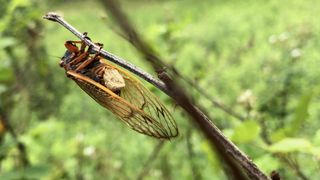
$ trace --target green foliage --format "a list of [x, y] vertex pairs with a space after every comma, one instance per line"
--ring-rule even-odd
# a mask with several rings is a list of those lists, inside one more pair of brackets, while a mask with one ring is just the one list
[[241, 144], [243, 143], [247, 143], [257, 139], [261, 131], [261, 126], [260, 128], [259, 124], [254, 121], [246, 121], [235, 127], [233, 135], [231, 136], [231, 140], [233, 140], [233, 141]]
[[308, 153], [311, 151], [312, 147], [311, 143], [307, 140], [302, 138], [285, 138], [269, 147], [269, 149], [271, 152], [278, 153], [284, 153], [297, 152], [301, 152]]
[[313, 143], [318, 146], [320, 146], [320, 130], [317, 130], [313, 139]]
[[16, 44], [16, 40], [14, 38], [6, 37], [7, 38], [2, 38], [0, 41], [0, 48], [3, 49], [7, 47], [12, 46]]
[[[319, 62], [320, 32], [319, 22], [317, 17], [319, 2], [309, 2], [294, 0], [289, 3], [285, 1], [217, 1], [213, 3], [209, 1], [145, 1], [120, 1], [141, 34], [165, 57], [168, 64], [175, 67], [182, 75], [202, 88], [208, 94], [242, 116], [240, 120], [216, 107], [196, 89], [182, 81], [194, 101], [202, 106], [214, 120], [216, 125], [267, 174], [274, 170], [279, 171], [283, 179], [295, 179], [302, 176], [298, 170], [305, 176], [310, 178], [319, 176], [316, 161], [320, 156], [319, 94], [320, 86]], [[74, 0], [70, 1], [0, 0], [0, 124], [6, 116], [17, 135], [15, 140], [8, 130], [4, 137], [0, 136], [0, 179], [133, 179], [144, 170], [150, 168], [144, 179], [190, 179], [198, 173], [204, 179], [226, 179], [221, 160], [217, 157], [209, 143], [188, 120], [180, 110], [174, 107], [168, 98], [150, 85], [145, 83], [172, 111], [179, 125], [181, 136], [164, 144], [156, 158], [145, 168], [145, 164], [159, 141], [132, 131], [121, 123], [112, 115], [84, 93], [76, 84], [66, 78], [63, 70], [58, 67], [59, 59], [65, 51], [63, 44], [65, 40], [77, 40], [74, 36], [56, 24], [42, 19], [44, 13], [50, 11], [60, 11], [68, 21], [81, 31], [88, 32], [93, 41], [103, 43], [105, 49], [152, 73], [152, 69], [129, 44], [111, 30], [110, 26], [116, 29], [115, 25], [108, 17], [100, 22], [100, 17], [106, 14], [96, 1], [85, 2]], [[17, 139], [25, 145], [29, 163], [23, 163], [24, 154], [17, 146]]]
[[295, 112], [294, 117], [287, 131], [289, 137], [290, 136], [295, 135], [300, 129], [306, 121], [309, 115], [308, 111], [310, 102], [313, 95], [313, 94], [312, 90], [310, 93], [309, 91], [306, 95], [302, 96], [297, 107]]
[[299, 104], [298, 104], [292, 119], [287, 126], [276, 131], [272, 134], [272, 137], [273, 141], [277, 141], [289, 136], [289, 137], [293, 136], [298, 133], [305, 123], [309, 115], [308, 110], [309, 105], [311, 101], [311, 99], [313, 95], [312, 91], [310, 92], [300, 98]]
[[263, 155], [260, 157], [256, 159], [255, 158], [255, 162], [259, 168], [260, 167], [264, 172], [271, 172], [276, 169], [280, 169], [282, 165], [281, 164], [278, 159], [274, 158], [275, 157], [271, 155], [273, 154], [266, 153], [268, 154]]

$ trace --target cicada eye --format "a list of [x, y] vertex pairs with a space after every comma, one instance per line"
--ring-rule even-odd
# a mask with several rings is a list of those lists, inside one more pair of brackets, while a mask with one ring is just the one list
[[66, 41], [65, 46], [69, 51], [77, 53], [78, 51], [79, 53], [79, 48], [71, 41]]
[[74, 57], [74, 53], [68, 50], [67, 50], [64, 55], [61, 59], [65, 64], [69, 63], [73, 58]]
[[59, 64], [60, 67], [63, 67], [64, 65], [64, 61], [62, 59]]

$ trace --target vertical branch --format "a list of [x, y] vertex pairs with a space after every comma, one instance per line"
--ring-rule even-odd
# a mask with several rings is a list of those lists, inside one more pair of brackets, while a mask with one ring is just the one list
[[141, 180], [149, 173], [151, 165], [158, 156], [160, 152], [163, 147], [164, 143], [164, 141], [159, 141], [157, 145], [154, 148], [152, 152], [147, 160], [142, 167], [144, 168], [139, 172], [139, 173], [136, 179], [139, 180]]
[[187, 129], [186, 138], [187, 148], [188, 152], [191, 169], [193, 177], [194, 180], [198, 180], [202, 179], [201, 172], [200, 174], [196, 165], [195, 165], [193, 161], [194, 159], [194, 153], [191, 140], [192, 135], [192, 131], [190, 127], [189, 127], [188, 131]]
[[161, 159], [161, 169], [163, 173], [163, 179], [168, 180], [172, 180], [172, 171], [173, 171], [170, 164], [168, 160], [168, 155], [166, 154], [164, 154]]
[[83, 171], [84, 157], [82, 153], [83, 149], [83, 146], [82, 141], [78, 141], [77, 147], [77, 151], [75, 155], [76, 160], [77, 162], [77, 166], [75, 170], [75, 176], [77, 180], [81, 180], [85, 179], [84, 176], [83, 172], [81, 171]]

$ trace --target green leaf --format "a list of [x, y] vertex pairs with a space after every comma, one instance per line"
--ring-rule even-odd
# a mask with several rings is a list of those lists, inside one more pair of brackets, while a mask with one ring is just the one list
[[282, 166], [281, 165], [278, 159], [270, 154], [271, 153], [267, 153], [255, 159], [254, 160], [254, 161], [259, 168], [263, 170], [263, 172], [270, 172], [276, 169], [280, 169], [278, 168]]
[[34, 166], [26, 168], [24, 172], [25, 176], [30, 178], [30, 179], [32, 178], [37, 179], [35, 178], [40, 178], [45, 176], [50, 172], [49, 169], [50, 171], [50, 166], [46, 165], [36, 165], [38, 166]]
[[307, 120], [308, 116], [308, 108], [313, 95], [312, 91], [309, 92], [300, 98], [299, 104], [297, 106], [294, 117], [292, 121], [288, 127], [287, 125], [287, 133], [286, 133], [288, 136], [292, 136], [296, 134], [302, 126], [305, 121]]
[[8, 68], [0, 68], [0, 83], [6, 84], [7, 83], [12, 83], [14, 79], [14, 76], [12, 70]]
[[259, 136], [261, 129], [258, 123], [254, 121], [246, 121], [242, 123], [237, 127], [236, 126], [234, 133], [231, 138], [234, 141], [238, 143], [246, 143], [250, 142], [254, 140]]
[[311, 152], [313, 148], [311, 144], [307, 139], [299, 138], [286, 138], [282, 140], [269, 146], [268, 150], [275, 153], [282, 153], [299, 152], [309, 153]]
[[281, 128], [277, 130], [273, 132], [272, 132], [270, 137], [271, 137], [272, 142], [277, 142], [287, 137], [286, 133], [286, 129], [285, 128]]
[[313, 144], [317, 146], [320, 146], [320, 129], [318, 130], [317, 130], [314, 137], [313, 138]]
[[308, 112], [308, 108], [312, 98], [314, 92], [310, 91], [301, 97], [297, 106], [296, 109], [294, 116], [291, 122], [283, 128], [279, 129], [271, 134], [271, 138], [273, 142], [276, 142], [285, 138], [288, 137], [296, 135], [296, 134], [303, 125], [307, 119], [309, 115]]
[[0, 175], [0, 179], [41, 179], [49, 174], [50, 170], [50, 166], [46, 165], [38, 165], [36, 166], [27, 167], [24, 169], [15, 169], [11, 171], [4, 173]]
[[211, 165], [211, 166], [213, 169], [213, 171], [219, 171], [219, 166], [221, 166], [220, 162], [218, 161], [218, 157], [216, 157], [216, 153], [214, 153], [214, 151], [212, 149], [211, 144], [207, 141], [205, 141], [200, 144], [201, 145], [201, 149], [204, 153], [205, 154], [207, 159]]
[[6, 37], [2, 37], [4, 38], [0, 38], [0, 49], [6, 48], [6, 47], [14, 45], [16, 43], [16, 39], [14, 38]]
[[312, 154], [317, 157], [314, 157], [318, 159], [320, 158], [320, 147], [316, 147], [312, 149]]

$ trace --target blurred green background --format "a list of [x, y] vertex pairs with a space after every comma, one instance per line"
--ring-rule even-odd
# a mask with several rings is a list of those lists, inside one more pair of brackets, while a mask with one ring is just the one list
[[[113, 31], [116, 25], [107, 14], [98, 1], [60, 0], [52, 1], [20, 0], [0, 1], [0, 162], [0, 179], [199, 179], [227, 179], [220, 162], [208, 142], [186, 116], [168, 97], [146, 82], [145, 85], [161, 99], [172, 112], [179, 126], [180, 132], [179, 137], [163, 144], [158, 140], [136, 133], [128, 128], [88, 96], [73, 82], [66, 78], [64, 70], [57, 66], [65, 50], [64, 44], [65, 40], [76, 40], [75, 36], [58, 24], [41, 19], [43, 15], [50, 11], [56, 11], [80, 31], [87, 32], [93, 41], [103, 43], [106, 50], [123, 58], [153, 74], [152, 68], [144, 61], [132, 46]], [[284, 179], [318, 179], [320, 175], [320, 97], [320, 70], [320, 25], [318, 17], [320, 1], [287, 0], [281, 1], [276, 0], [258, 1], [252, 0], [240, 2], [235, 0], [226, 1], [212, 0], [195, 1], [189, 0], [139, 0], [135, 1], [121, 0], [123, 7], [142, 36], [148, 40], [167, 61], [189, 79], [193, 81], [212, 97], [240, 114], [242, 118], [237, 118], [214, 106], [209, 99], [189, 85], [185, 86], [194, 99], [208, 112], [217, 126], [267, 174], [274, 170], [278, 171]], [[9, 122], [10, 128], [5, 124]]]

